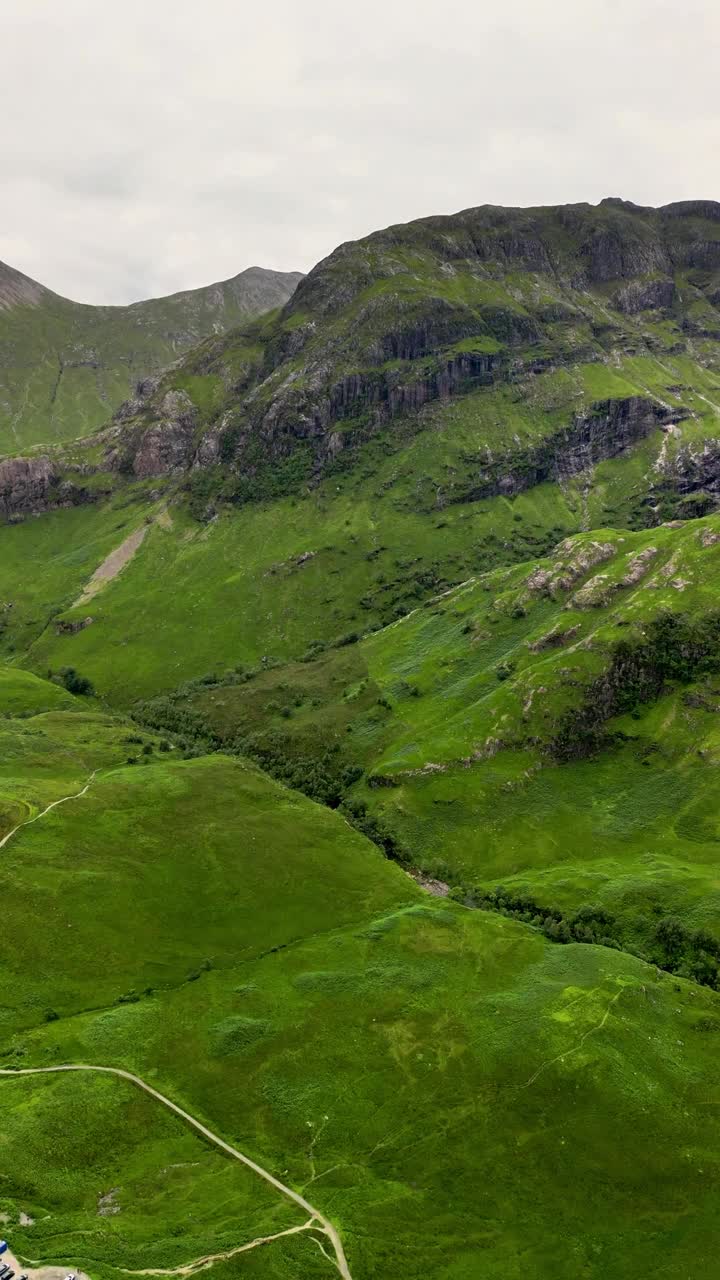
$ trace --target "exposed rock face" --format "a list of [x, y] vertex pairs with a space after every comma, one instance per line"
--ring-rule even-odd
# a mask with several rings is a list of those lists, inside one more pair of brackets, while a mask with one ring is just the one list
[[81, 471], [76, 467], [73, 472], [61, 474], [55, 462], [46, 455], [30, 458], [15, 458], [0, 460], [0, 518], [10, 522], [16, 522], [30, 515], [38, 515], [56, 508], [73, 506], [98, 500], [103, 494], [102, 488], [95, 485], [91, 491], [83, 484]]
[[589, 468], [601, 461], [616, 456], [658, 427], [684, 416], [644, 397], [634, 397], [596, 402], [589, 413], [576, 416], [572, 423], [538, 445], [531, 446], [519, 453], [509, 454], [490, 465], [485, 465], [468, 487], [457, 492], [453, 501], [475, 500], [500, 495], [511, 496], [547, 480], [564, 480]]
[[0, 261], [0, 310], [8, 310], [17, 305], [37, 305], [48, 295], [47, 291], [35, 281], [5, 264]]
[[633, 282], [624, 289], [616, 296], [615, 303], [619, 310], [626, 314], [633, 315], [647, 309], [667, 309], [672, 306], [675, 295], [675, 285], [673, 280], [658, 280], [645, 283], [641, 282]]
[[627, 572], [618, 585], [622, 587], [631, 587], [637, 585], [643, 578], [646, 574], [652, 561], [658, 553], [657, 548], [650, 546], [632, 558], [628, 566]]
[[720, 496], [720, 441], [713, 438], [704, 441], [701, 447], [686, 447], [679, 450], [672, 460], [666, 462], [664, 469], [664, 481], [679, 494], [686, 495], [701, 491]]
[[[365, 414], [368, 418], [368, 426], [374, 426], [401, 414], [415, 412], [434, 399], [448, 397], [472, 386], [488, 385], [494, 380], [495, 370], [501, 362], [491, 355], [466, 353], [441, 362], [431, 370], [382, 369], [349, 375], [326, 390], [323, 386], [323, 369], [309, 370], [298, 387], [296, 378], [290, 377], [278, 390], [269, 409], [256, 417], [253, 425], [275, 454], [282, 456], [291, 450], [295, 439], [322, 438], [332, 425]], [[349, 438], [337, 433], [327, 438], [328, 453], [335, 454]], [[245, 439], [240, 439], [240, 452]]]
[[[167, 391], [161, 403], [159, 419], [137, 432], [128, 446], [124, 441], [110, 449], [108, 456], [108, 464], [111, 468], [131, 473], [138, 479], [166, 475], [185, 470], [191, 463], [194, 453], [194, 435], [197, 424], [197, 412], [188, 395], [183, 391]], [[127, 407], [121, 406], [121, 415], [130, 415], [133, 402]]]
[[28, 514], [41, 512], [48, 509], [50, 492], [57, 479], [52, 463], [47, 456], [32, 459], [17, 458], [0, 461], [0, 514], [7, 520], [13, 520]]
[[656, 272], [667, 273], [671, 268], [671, 260], [667, 249], [660, 241], [649, 236], [645, 237], [634, 229], [615, 226], [611, 228], [604, 227], [594, 231], [585, 243], [582, 250], [587, 262], [587, 279], [593, 283], [603, 283]]
[[94, 618], [89, 616], [81, 620], [72, 621], [58, 620], [55, 625], [55, 631], [57, 635], [69, 635], [76, 634], [93, 624]]
[[[106, 451], [102, 467], [132, 478], [165, 477], [223, 466], [231, 476], [192, 477], [194, 491], [213, 486], [243, 502], [262, 492], [267, 474], [289, 476], [288, 485], [318, 476], [343, 451], [367, 440], [378, 428], [397, 417], [416, 415], [425, 405], [503, 380], [531, 384], [531, 374], [563, 365], [612, 359], [654, 348], [658, 335], [641, 321], [644, 310], [663, 310], [680, 343], [688, 341], [681, 327], [697, 333], [695, 316], [708, 317], [713, 298], [720, 297], [720, 242], [715, 237], [720, 207], [712, 202], [687, 202], [656, 211], [611, 198], [596, 208], [585, 204], [541, 209], [506, 209], [486, 206], [389, 229], [340, 247], [303, 279], [280, 315], [265, 325], [208, 340], [181, 364], [182, 372], [200, 380], [210, 373], [215, 383], [205, 396], [176, 389], [195, 386], [174, 367], [163, 376], [143, 380], [100, 437]], [[546, 480], [562, 481], [622, 452], [656, 428], [682, 416], [641, 395], [597, 403], [537, 443], [509, 440], [500, 457], [467, 456], [467, 483], [454, 486], [453, 502], [515, 493]], [[698, 464], [695, 457], [686, 461], [686, 484], [692, 489]], [[296, 454], [298, 465], [282, 466]]]

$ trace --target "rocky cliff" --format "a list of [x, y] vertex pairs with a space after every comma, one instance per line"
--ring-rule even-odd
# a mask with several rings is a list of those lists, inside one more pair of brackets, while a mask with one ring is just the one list
[[[166, 375], [145, 379], [97, 439], [103, 450], [102, 467], [123, 478], [163, 477], [214, 470], [213, 487], [235, 501], [278, 491], [286, 474], [290, 485], [319, 478], [344, 453], [352, 452], [399, 417], [421, 427], [425, 408], [497, 385], [517, 385], [531, 396], [534, 375], [596, 363], [620, 370], [627, 360], [683, 353], [710, 363], [718, 357], [712, 334], [720, 324], [720, 204], [691, 201], [653, 211], [612, 198], [599, 204], [520, 210], [488, 206], [390, 228], [339, 248], [303, 279], [279, 315], [204, 342]], [[496, 492], [515, 492], [546, 479], [561, 479], [625, 450], [653, 429], [688, 415], [657, 396], [622, 392], [586, 400], [531, 447], [508, 446], [466, 486], [465, 498]]]
[[[706, 201], [650, 210], [610, 199], [596, 208], [586, 205], [524, 210], [483, 207], [445, 218], [431, 218], [379, 232], [360, 242], [342, 245], [303, 280], [278, 320], [248, 341], [255, 349], [253, 366], [235, 379], [236, 367], [223, 367], [222, 343], [204, 355], [204, 374], [222, 378], [228, 392], [211, 425], [226, 442], [224, 460], [240, 469], [256, 467], [258, 451], [266, 461], [288, 457], [299, 443], [309, 444], [317, 467], [398, 415], [414, 415], [425, 404], [536, 369], [658, 349], [665, 343], [680, 345], [708, 331], [720, 291], [720, 207]], [[146, 403], [142, 412], [167, 425], [163, 386], [156, 404]]]

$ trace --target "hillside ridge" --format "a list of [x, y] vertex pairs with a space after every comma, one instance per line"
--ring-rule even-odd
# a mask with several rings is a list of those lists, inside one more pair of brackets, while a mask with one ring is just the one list
[[58, 444], [94, 431], [107, 421], [141, 378], [172, 365], [190, 348], [211, 334], [218, 335], [269, 310], [283, 306], [302, 277], [298, 272], [281, 272], [253, 266], [224, 281], [126, 305], [96, 305], [72, 301], [55, 293], [7, 264], [0, 264], [0, 452], [16, 454], [30, 446]]

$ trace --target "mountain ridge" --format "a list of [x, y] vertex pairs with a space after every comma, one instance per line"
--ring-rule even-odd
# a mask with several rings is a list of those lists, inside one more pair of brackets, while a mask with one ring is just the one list
[[210, 334], [217, 334], [286, 302], [301, 277], [301, 273], [279, 272], [251, 266], [230, 279], [125, 306], [99, 306], [68, 300], [6, 264], [0, 264], [0, 452], [16, 453], [36, 444], [56, 444], [97, 430], [132, 391], [137, 380], [172, 364], [190, 347]]
[[17, 303], [21, 304], [26, 300], [20, 295], [24, 285], [29, 293], [34, 290], [39, 297], [48, 296], [58, 299], [73, 306], [91, 308], [94, 312], [107, 311], [123, 311], [178, 299], [185, 299], [234, 285], [246, 278], [276, 280], [281, 283], [290, 282], [299, 283], [306, 273], [278, 270], [253, 264], [230, 277], [217, 280], [204, 285], [174, 290], [169, 293], [142, 298], [126, 303], [94, 303], [84, 302], [53, 290], [7, 262], [0, 260], [0, 305], [4, 286], [10, 295], [15, 283], [18, 291]]

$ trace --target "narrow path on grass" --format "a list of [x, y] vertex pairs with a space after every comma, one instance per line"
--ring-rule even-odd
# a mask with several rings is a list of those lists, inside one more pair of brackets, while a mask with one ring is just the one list
[[127, 1268], [120, 1268], [124, 1274], [136, 1276], [190, 1276], [211, 1266], [216, 1262], [225, 1261], [241, 1253], [245, 1252], [287, 1236], [297, 1234], [313, 1229], [316, 1225], [316, 1218], [310, 1218], [304, 1223], [284, 1230], [271, 1235], [257, 1238], [247, 1243], [220, 1253], [205, 1256], [190, 1263], [181, 1265], [171, 1269], [153, 1269], [131, 1270]]
[[576, 1045], [567, 1049], [553, 1058], [542, 1063], [528, 1080], [522, 1088], [527, 1088], [532, 1085], [545, 1070], [559, 1062], [563, 1062], [568, 1058], [581, 1050], [589, 1036], [594, 1034], [603, 1029], [614, 1005], [626, 990], [634, 989], [638, 984], [633, 983], [628, 986], [622, 986], [610, 1001], [601, 1020], [585, 1032]]
[[22, 822], [17, 825], [0, 840], [0, 849], [2, 849], [19, 830], [38, 821], [49, 813], [53, 809], [71, 800], [78, 799], [84, 796], [89, 789], [96, 775], [97, 771], [93, 771], [84, 787], [76, 793], [62, 797], [54, 801], [43, 810], [33, 817]]
[[225, 1142], [222, 1138], [141, 1078], [121, 1068], [84, 1064], [66, 1064], [51, 1067], [23, 1068], [17, 1070], [0, 1068], [0, 1076], [16, 1078], [22, 1076], [82, 1071], [110, 1074], [128, 1081], [145, 1092], [178, 1116], [217, 1147], [247, 1167], [308, 1213], [332, 1244], [335, 1255], [335, 1265], [343, 1280], [352, 1280], [340, 1237], [334, 1225], [301, 1195], [284, 1184], [272, 1174], [236, 1148]]

